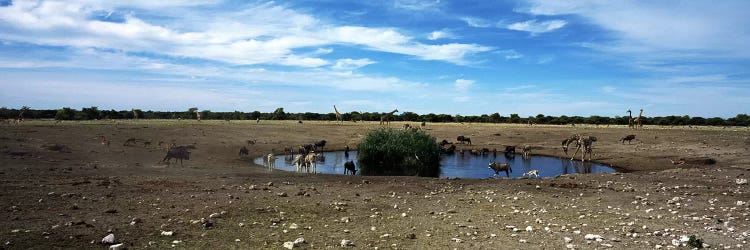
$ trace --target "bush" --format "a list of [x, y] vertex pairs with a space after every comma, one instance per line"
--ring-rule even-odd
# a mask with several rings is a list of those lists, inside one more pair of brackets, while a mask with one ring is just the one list
[[421, 131], [407, 130], [398, 130], [383, 128], [370, 131], [358, 145], [358, 156], [361, 170], [363, 175], [413, 175], [429, 177], [438, 177], [440, 173], [440, 148], [436, 143], [435, 138]]
[[703, 248], [703, 240], [699, 238], [698, 239], [695, 235], [691, 235], [689, 238], [688, 245], [689, 247], [698, 248], [700, 249]]

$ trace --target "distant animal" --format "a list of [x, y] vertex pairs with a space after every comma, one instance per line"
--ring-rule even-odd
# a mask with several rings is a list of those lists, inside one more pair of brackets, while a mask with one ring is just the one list
[[581, 148], [583, 153], [581, 160], [585, 162], [585, 155], [589, 153], [589, 160], [591, 160], [593, 152], [593, 143], [597, 141], [597, 138], [593, 136], [581, 136], [576, 142], [576, 150], [571, 158], [572, 161], [577, 154]]
[[177, 160], [181, 161], [180, 162], [180, 166], [183, 166], [183, 160], [189, 160], [190, 154], [190, 153], [189, 149], [185, 147], [179, 146], [180, 147], [175, 147], [171, 148], [168, 150], [166, 155], [162, 161], [163, 162], [167, 162], [169, 163], [174, 157], [176, 163]]
[[314, 145], [310, 144], [300, 145], [298, 152], [300, 154], [307, 154], [314, 149]]
[[249, 153], [249, 149], [248, 151], [247, 147], [243, 146], [239, 151], [239, 156], [241, 157], [243, 156], [247, 156]]
[[505, 151], [504, 149], [504, 154], [507, 155], [511, 155], [516, 153], [516, 146], [506, 146]]
[[299, 125], [300, 124], [303, 124], [303, 121], [302, 120], [298, 120]]
[[509, 164], [507, 163], [501, 163], [492, 161], [492, 162], [489, 163], [489, 168], [493, 170], [495, 173], [496, 176], [497, 174], [498, 176], [499, 172], [504, 171], [506, 172], [506, 176], [509, 177], [509, 172], [512, 172], [512, 170]]
[[424, 122], [421, 122], [420, 126], [421, 124], [421, 127], [425, 127], [426, 126], [426, 122], [422, 121]]
[[273, 170], [275, 167], [275, 162], [276, 158], [273, 152], [272, 152], [267, 155], [267, 163], [269, 170]]
[[525, 176], [531, 177], [531, 175], [535, 175], [533, 176], [538, 177], [538, 170], [534, 169], [532, 170], [527, 172], [522, 175]]
[[316, 172], [316, 157], [319, 155], [312, 151], [310, 153], [306, 155], [304, 161], [308, 172], [310, 172], [311, 170], [309, 169], [312, 169], [313, 174], [314, 173]]
[[327, 142], [326, 140], [321, 140], [316, 142], [315, 141], [313, 149], [316, 150], [318, 150], [320, 147], [320, 150], [323, 150]]
[[456, 147], [455, 145], [450, 145], [448, 148], [444, 149], [444, 152], [447, 154], [451, 155], [455, 153]]
[[630, 144], [632, 140], [634, 140], [636, 136], [631, 134], [626, 136], [619, 140], [622, 142], [623, 145], [625, 141], [628, 141], [629, 143]]
[[471, 141], [472, 140], [468, 137], [466, 137], [462, 135], [457, 137], [457, 142], [462, 144], [467, 143], [470, 145], [472, 144]]
[[411, 128], [411, 125], [409, 124], [404, 124], [403, 127], [404, 130], [407, 130]]
[[448, 144], [450, 144], [447, 140], [443, 140], [437, 144], [440, 144], [438, 145], [442, 147]]
[[257, 140], [253, 139], [248, 140], [246, 141], [248, 146], [256, 144]]
[[101, 136], [101, 141], [100, 143], [105, 146], [108, 147], [110, 146], [110, 141], [106, 139], [106, 137], [105, 136]]
[[296, 155], [293, 161], [293, 163], [296, 167], [296, 171], [299, 173], [304, 165], [304, 155], [299, 154], [301, 155]]
[[570, 137], [563, 140], [561, 146], [562, 144], [562, 148], [565, 154], [568, 155], [568, 151], [569, 145], [576, 142], [580, 139], [581, 135], [577, 134], [575, 134]]
[[392, 117], [394, 113], [399, 112], [397, 109], [394, 109], [394, 110], [381, 116], [380, 125], [386, 125], [390, 124], [391, 117]]
[[163, 149], [168, 151], [170, 149], [177, 146], [175, 142], [169, 143], [163, 142], [165, 141], [160, 141], [158, 144], [159, 147]]
[[524, 158], [528, 158], [530, 156], [531, 152], [531, 146], [527, 145], [524, 145], [522, 149], [522, 155]]
[[345, 148], [344, 152], [345, 156], [345, 158], [348, 158], [349, 157], [349, 153], [350, 149], [348, 145], [346, 145]]
[[259, 123], [260, 121], [260, 119], [258, 117], [256, 120], [256, 123]]
[[353, 174], [351, 175], [356, 175], [357, 170], [353, 161], [349, 161], [344, 164], [345, 171], [344, 172], [345, 175], [350, 172]]

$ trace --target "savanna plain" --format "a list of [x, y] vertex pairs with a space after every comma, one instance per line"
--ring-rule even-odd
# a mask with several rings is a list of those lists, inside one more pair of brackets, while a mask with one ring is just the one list
[[[750, 165], [750, 129], [734, 127], [674, 127], [646, 126], [635, 131], [624, 126], [547, 126], [543, 125], [427, 123], [424, 131], [439, 140], [454, 141], [459, 134], [472, 138], [473, 145], [459, 145], [459, 149], [503, 148], [507, 145], [535, 145], [534, 154], [565, 157], [559, 142], [574, 134], [597, 136], [592, 160], [612, 166], [618, 173], [578, 174], [541, 178], [501, 178], [467, 179], [400, 176], [350, 176], [271, 171], [253, 163], [253, 159], [289, 147], [327, 140], [326, 150], [341, 150], [348, 145], [353, 149], [368, 131], [382, 126], [376, 123], [358, 122], [226, 121], [145, 120], [60, 122], [32, 120], [0, 126], [0, 249], [106, 249], [116, 244], [121, 249], [211, 249], [325, 249], [330, 248], [389, 249], [690, 249], [696, 247], [747, 249], [750, 232], [750, 198], [747, 181]], [[183, 165], [162, 163], [166, 151], [158, 142], [173, 142], [193, 148]], [[631, 143], [617, 141], [630, 133], [637, 136]], [[242, 146], [248, 147], [250, 155], [241, 157], [237, 154]], [[114, 235], [113, 244], [100, 243], [109, 234]], [[398, 130], [404, 126], [401, 121], [386, 125]], [[134, 144], [123, 145], [129, 138], [136, 139]]]

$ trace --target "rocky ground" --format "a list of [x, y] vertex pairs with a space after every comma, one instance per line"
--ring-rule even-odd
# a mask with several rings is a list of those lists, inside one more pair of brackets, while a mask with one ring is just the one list
[[[474, 124], [427, 124], [427, 132], [439, 139], [455, 140], [456, 135], [470, 136], [475, 148], [528, 144], [536, 146], [535, 154], [564, 156], [558, 142], [574, 133], [598, 136], [594, 160], [612, 165], [622, 173], [578, 175], [536, 179], [447, 179], [408, 177], [381, 177], [301, 174], [278, 171], [269, 172], [262, 166], [252, 165], [252, 158], [290, 146], [326, 139], [331, 150], [355, 145], [368, 130], [378, 127], [375, 123], [346, 123], [342, 126], [327, 122], [269, 122], [119, 121], [74, 122], [28, 121], [17, 126], [0, 127], [0, 214], [3, 218], [0, 249], [99, 248], [281, 249], [285, 247], [304, 249], [345, 248], [398, 249], [566, 249], [605, 249], [668, 248], [689, 249], [689, 245], [715, 248], [745, 249], [750, 232], [750, 212], [747, 176], [750, 165], [750, 131], [746, 128], [720, 128], [650, 127], [636, 131], [614, 126], [538, 126]], [[194, 145], [190, 160], [182, 166], [160, 163], [165, 151], [156, 144], [174, 140], [179, 145]], [[236, 153], [249, 140], [257, 140], [250, 148], [251, 157], [240, 158]], [[638, 141], [622, 144], [616, 140], [628, 134], [636, 134]], [[123, 146], [128, 138], [137, 138], [135, 145]], [[101, 135], [110, 142], [109, 146], [101, 144]], [[393, 123], [395, 129], [403, 124]]]

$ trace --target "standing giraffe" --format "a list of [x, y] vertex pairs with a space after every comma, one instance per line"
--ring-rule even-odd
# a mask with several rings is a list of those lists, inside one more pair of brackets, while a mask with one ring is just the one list
[[627, 111], [629, 114], [628, 127], [632, 129], [634, 128], [634, 121], [632, 117], [632, 112], [629, 108]]
[[643, 119], [642, 115], [643, 113], [643, 109], [640, 109], [640, 112], [638, 116], [634, 121], [634, 125], [633, 123], [634, 128], [639, 129], [637, 128], [642, 128], [643, 124], [642, 123]]
[[131, 109], [132, 112], [135, 120], [139, 119], [138, 118], [138, 113], [135, 109]]
[[196, 114], [196, 118], [199, 123], [201, 120], [201, 114], [200, 112], [196, 110], [195, 112]]
[[390, 120], [394, 113], [399, 112], [397, 109], [394, 109], [394, 110], [381, 116], [380, 125], [387, 124], [391, 123], [390, 122]]
[[343, 123], [343, 120], [342, 115], [337, 109], [335, 105], [333, 105], [335, 113], [336, 118], [338, 122]]

